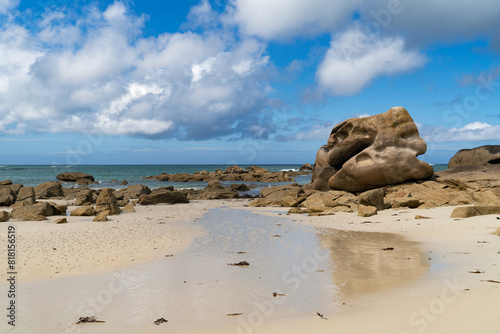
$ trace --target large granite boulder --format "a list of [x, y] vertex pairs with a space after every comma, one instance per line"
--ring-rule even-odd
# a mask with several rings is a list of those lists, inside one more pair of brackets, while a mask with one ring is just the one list
[[30, 205], [34, 204], [35, 202], [35, 192], [33, 187], [22, 187], [19, 191], [17, 196], [16, 203], [26, 203]]
[[37, 199], [46, 199], [54, 197], [64, 197], [64, 193], [61, 184], [57, 182], [49, 182], [38, 185], [34, 188], [35, 194]]
[[186, 194], [181, 192], [164, 189], [155, 189], [149, 194], [141, 195], [139, 198], [139, 204], [147, 205], [152, 204], [166, 203], [168, 204], [185, 203], [189, 203], [189, 199], [188, 199]]
[[120, 209], [118, 205], [117, 200], [114, 195], [114, 190], [107, 188], [102, 188], [97, 198], [96, 203], [95, 211], [98, 213], [107, 212], [107, 215], [115, 215], [120, 213]]
[[333, 168], [337, 171], [328, 179], [328, 186], [332, 189], [354, 192], [361, 192], [387, 185], [400, 183], [409, 180], [429, 179], [433, 174], [433, 168], [428, 164], [417, 159], [417, 156], [426, 153], [426, 143], [419, 135], [417, 127], [408, 112], [403, 107], [395, 107], [384, 113], [369, 117], [349, 119], [339, 124], [333, 128], [328, 139], [327, 145], [322, 146], [317, 153], [312, 179], [313, 184], [322, 173], [323, 169], [329, 169]]
[[457, 152], [449, 161], [448, 166], [450, 168], [466, 166], [485, 166], [500, 165], [500, 145], [487, 145], [471, 149], [463, 149]]
[[61, 181], [71, 182], [75, 182], [80, 179], [86, 179], [92, 182], [95, 181], [94, 177], [91, 175], [80, 172], [71, 172], [67, 173], [62, 173], [57, 175], [56, 178]]

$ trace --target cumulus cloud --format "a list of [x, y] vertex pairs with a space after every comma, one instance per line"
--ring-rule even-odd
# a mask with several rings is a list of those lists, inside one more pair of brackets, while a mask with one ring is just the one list
[[349, 13], [359, 4], [363, 2], [362, 0], [344, 1], [318, 0], [311, 0], [307, 1], [299, 0], [234, 0], [229, 8], [226, 21], [233, 23], [238, 24], [243, 33], [254, 35], [267, 39], [275, 39], [295, 37], [296, 35], [303, 36], [313, 35], [327, 31], [331, 31], [350, 19]]
[[[91, 6], [84, 10], [85, 16], [74, 19], [70, 13], [62, 11], [47, 12], [37, 23], [39, 29], [29, 30], [11, 21], [0, 23], [0, 134], [18, 134], [27, 131], [54, 132], [100, 132], [107, 135], [124, 135], [157, 138], [204, 139], [225, 136], [246, 136], [265, 139], [275, 130], [266, 120], [270, 104], [267, 74], [272, 67], [263, 45], [252, 38], [236, 39], [226, 31], [206, 29], [203, 33], [190, 32], [167, 34], [146, 38], [140, 37], [146, 18], [134, 14], [121, 2], [116, 1], [103, 11]], [[196, 7], [190, 17], [200, 16], [210, 10], [205, 3], [202, 9]]]
[[493, 125], [483, 122], [472, 122], [460, 128], [455, 128], [447, 129], [443, 127], [420, 126], [419, 130], [422, 137], [427, 143], [438, 142], [463, 142], [500, 141], [500, 125]]
[[423, 65], [426, 58], [418, 52], [405, 50], [404, 40], [398, 37], [390, 38], [371, 38], [359, 29], [356, 28], [335, 36], [331, 41], [331, 45], [317, 71], [317, 79], [320, 86], [334, 95], [352, 95], [358, 93], [374, 79], [380, 76], [398, 74], [403, 73]]

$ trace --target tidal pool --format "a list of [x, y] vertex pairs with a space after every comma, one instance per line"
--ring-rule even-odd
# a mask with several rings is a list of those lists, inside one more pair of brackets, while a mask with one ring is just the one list
[[[141, 333], [180, 332], [249, 333], [274, 321], [315, 315], [318, 311], [326, 317], [342, 311], [342, 304], [359, 295], [391, 287], [425, 274], [430, 267], [418, 244], [393, 234], [343, 231], [331, 229], [319, 229], [301, 225], [288, 216], [272, 216], [259, 214], [249, 210], [213, 209], [200, 219], [192, 223], [203, 227], [204, 232], [187, 250], [151, 263], [123, 269], [113, 273], [78, 277], [72, 277], [20, 284], [18, 302], [19, 307], [18, 324], [13, 332], [20, 333]], [[83, 316], [95, 316], [106, 323], [75, 325], [76, 321]], [[158, 326], [152, 323], [160, 317], [169, 321]], [[248, 266], [231, 266], [244, 261], [249, 262]]]

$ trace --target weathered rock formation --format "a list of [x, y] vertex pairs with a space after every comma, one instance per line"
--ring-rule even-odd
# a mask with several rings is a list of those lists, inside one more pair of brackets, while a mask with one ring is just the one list
[[450, 160], [448, 164], [448, 168], [460, 167], [465, 166], [486, 166], [490, 167], [496, 165], [500, 165], [500, 145], [487, 145], [471, 149], [463, 149], [457, 152]]
[[319, 190], [325, 190], [327, 184], [330, 189], [342, 190], [353, 192], [360, 192], [406, 181], [427, 179], [432, 176], [433, 170], [430, 165], [417, 159], [418, 155], [425, 153], [426, 147], [424, 140], [420, 137], [416, 126], [408, 112], [403, 107], [394, 107], [385, 113], [369, 117], [350, 119], [339, 124], [332, 129], [327, 145], [322, 146], [317, 154], [312, 177], [313, 187]]

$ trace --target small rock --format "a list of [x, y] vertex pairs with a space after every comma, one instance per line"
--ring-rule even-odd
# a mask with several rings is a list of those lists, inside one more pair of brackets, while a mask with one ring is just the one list
[[67, 223], [67, 219], [65, 218], [62, 218], [55, 220], [55, 223], [58, 224], [63, 224]]
[[0, 211], [0, 222], [4, 222], [8, 221], [10, 217], [8, 212], [4, 211]]
[[373, 206], [363, 205], [364, 204], [359, 204], [358, 207], [358, 216], [365, 217], [369, 217], [377, 214], [377, 208]]
[[133, 207], [136, 206], [132, 203], [128, 204], [127, 204], [122, 208], [122, 212], [127, 213], [131, 213], [136, 212], [135, 208]]
[[415, 218], [416, 219], [433, 219], [430, 217], [428, 217], [420, 215], [416, 215]]
[[108, 221], [107, 214], [109, 213], [106, 211], [102, 211], [104, 212], [100, 212], [93, 220], [93, 221], [98, 222], [103, 222]]

